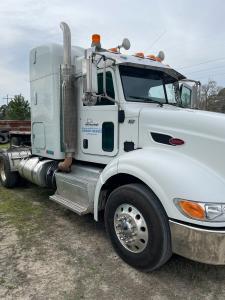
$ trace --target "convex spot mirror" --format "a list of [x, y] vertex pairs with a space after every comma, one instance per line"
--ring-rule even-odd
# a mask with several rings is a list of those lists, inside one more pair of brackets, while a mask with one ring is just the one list
[[131, 45], [129, 40], [126, 38], [124, 38], [122, 44], [122, 46], [125, 50], [129, 50]]
[[122, 44], [118, 46], [118, 49], [123, 48], [126, 50], [129, 50], [131, 46], [130, 41], [126, 38], [124, 38]]

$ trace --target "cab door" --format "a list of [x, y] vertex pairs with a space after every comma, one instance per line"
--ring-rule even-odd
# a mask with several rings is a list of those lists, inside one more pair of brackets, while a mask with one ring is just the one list
[[[91, 154], [105, 156], [115, 156], [118, 151], [118, 105], [111, 101], [106, 98], [100, 98], [95, 105], [91, 106], [87, 106], [83, 105], [81, 109], [81, 144], [82, 152], [86, 154]], [[106, 73], [106, 86], [107, 94], [112, 98], [117, 100], [117, 91], [115, 83], [114, 73], [109, 68]], [[103, 94], [103, 74], [101, 70], [98, 74], [98, 94]]]

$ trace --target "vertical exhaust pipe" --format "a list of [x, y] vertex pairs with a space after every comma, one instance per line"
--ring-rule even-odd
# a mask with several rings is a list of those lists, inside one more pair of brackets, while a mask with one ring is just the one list
[[71, 66], [71, 34], [69, 26], [65, 22], [61, 22], [60, 27], [62, 29], [63, 33], [63, 64], [67, 66]]
[[62, 77], [62, 98], [63, 120], [63, 140], [65, 155], [64, 161], [59, 163], [58, 169], [64, 172], [70, 172], [72, 163], [73, 157], [75, 153], [76, 145], [75, 136], [76, 138], [76, 103], [74, 97], [73, 75], [72, 74], [74, 69], [71, 63], [71, 35], [69, 27], [66, 23], [62, 22], [60, 26], [63, 32], [63, 54]]

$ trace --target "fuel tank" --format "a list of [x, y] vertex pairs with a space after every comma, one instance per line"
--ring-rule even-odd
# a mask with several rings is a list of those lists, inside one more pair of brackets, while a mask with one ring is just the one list
[[18, 171], [20, 175], [20, 176], [37, 185], [43, 187], [47, 187], [54, 188], [55, 186], [55, 173], [57, 169], [57, 162], [52, 160], [45, 160], [41, 159], [38, 157], [32, 157], [30, 158], [22, 159], [18, 166]]

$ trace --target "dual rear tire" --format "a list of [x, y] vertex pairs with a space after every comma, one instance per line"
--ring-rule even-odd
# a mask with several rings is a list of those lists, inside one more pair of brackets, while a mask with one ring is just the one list
[[106, 229], [115, 250], [118, 254], [125, 262], [134, 267], [143, 271], [151, 271], [158, 268], [165, 263], [172, 256], [170, 231], [168, 218], [161, 204], [158, 199], [148, 188], [141, 184], [129, 184], [115, 189], [110, 195], [107, 201], [105, 209], [105, 223]]
[[15, 187], [18, 183], [20, 178], [18, 172], [12, 172], [10, 167], [10, 163], [7, 155], [8, 154], [2, 153], [0, 155], [0, 181], [1, 185], [7, 188], [11, 188]]

